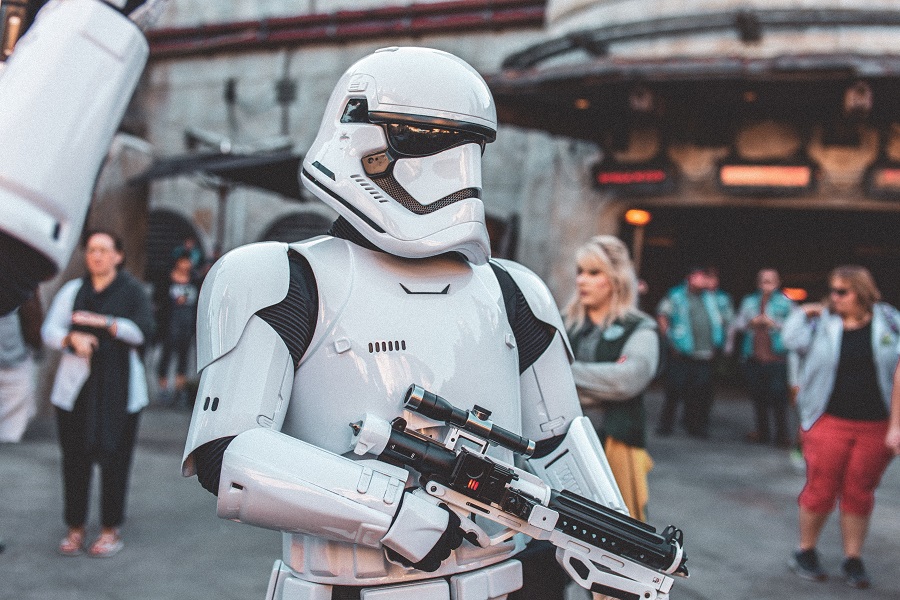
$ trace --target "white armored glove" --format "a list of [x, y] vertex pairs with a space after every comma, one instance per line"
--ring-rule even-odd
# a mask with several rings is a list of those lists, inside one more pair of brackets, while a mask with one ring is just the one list
[[388, 559], [407, 567], [412, 567], [429, 573], [438, 569], [442, 561], [448, 557], [452, 551], [460, 546], [464, 538], [464, 531], [460, 528], [461, 522], [460, 517], [444, 504], [437, 505], [420, 497], [414, 492], [406, 492], [403, 496], [402, 503], [387, 533], [381, 540], [385, 548]]

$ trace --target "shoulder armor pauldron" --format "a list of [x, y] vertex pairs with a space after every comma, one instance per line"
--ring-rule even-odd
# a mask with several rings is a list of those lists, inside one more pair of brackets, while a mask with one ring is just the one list
[[197, 331], [198, 371], [233, 349], [238, 342], [248, 321], [257, 311], [278, 303], [287, 296], [290, 280], [290, 272], [286, 244], [275, 242], [262, 242], [239, 247], [229, 252], [214, 264], [202, 286], [199, 299]]

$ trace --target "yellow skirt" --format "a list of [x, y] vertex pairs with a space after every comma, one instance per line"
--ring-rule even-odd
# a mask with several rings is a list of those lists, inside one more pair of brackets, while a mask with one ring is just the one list
[[611, 437], [607, 437], [605, 443], [605, 452], [614, 477], [629, 511], [633, 518], [647, 522], [646, 510], [649, 497], [647, 474], [653, 469], [653, 461], [645, 449], [630, 446]]

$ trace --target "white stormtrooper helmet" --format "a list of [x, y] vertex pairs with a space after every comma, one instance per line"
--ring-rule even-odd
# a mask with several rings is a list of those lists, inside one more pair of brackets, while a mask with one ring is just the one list
[[449, 53], [427, 48], [395, 47], [379, 50], [353, 64], [339, 80], [328, 102], [319, 132], [302, 165], [300, 178], [305, 187], [333, 208], [378, 248], [395, 255], [410, 258], [426, 258], [450, 251], [459, 251], [472, 263], [484, 264], [491, 255], [481, 196], [481, 155], [486, 144], [495, 140], [497, 123], [494, 101], [485, 81], [470, 65]]

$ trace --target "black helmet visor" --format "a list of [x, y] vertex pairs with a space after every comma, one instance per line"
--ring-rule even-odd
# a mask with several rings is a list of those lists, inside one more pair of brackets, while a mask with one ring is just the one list
[[389, 146], [395, 155], [407, 157], [420, 157], [434, 155], [452, 148], [470, 143], [479, 145], [483, 153], [487, 140], [483, 134], [426, 125], [415, 125], [403, 123], [383, 123]]
[[341, 119], [345, 123], [369, 123], [383, 126], [393, 157], [418, 157], [434, 155], [452, 148], [471, 143], [479, 145], [483, 152], [486, 144], [495, 141], [496, 131], [486, 126], [464, 121], [419, 115], [369, 111], [367, 101], [361, 98], [349, 100]]

